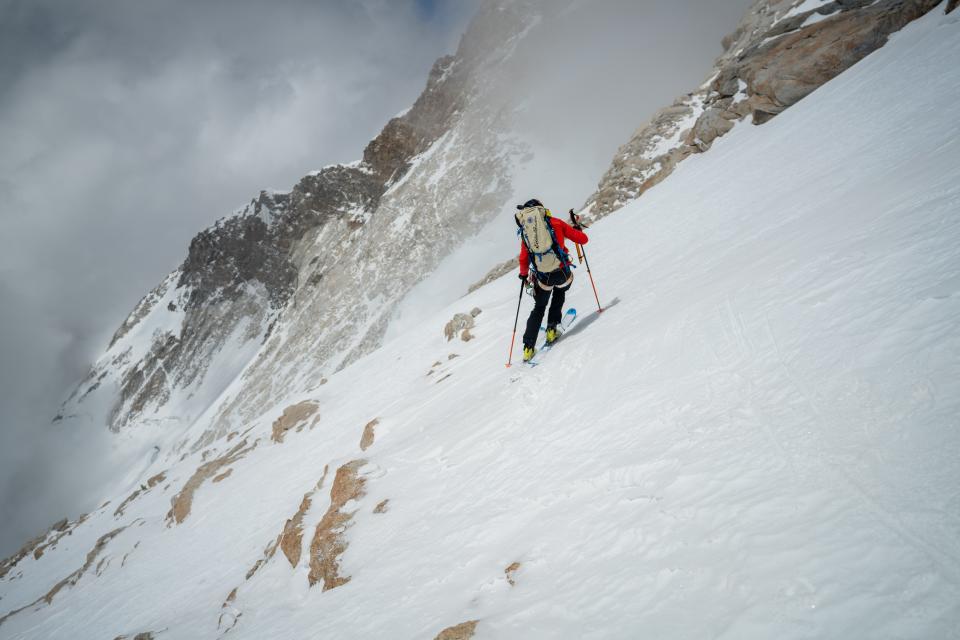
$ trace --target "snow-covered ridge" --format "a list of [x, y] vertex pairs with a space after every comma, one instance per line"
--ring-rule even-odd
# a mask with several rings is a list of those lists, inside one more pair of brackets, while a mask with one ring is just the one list
[[[737, 127], [641, 198], [590, 228], [591, 265], [607, 311], [591, 316], [592, 291], [580, 278], [568, 298], [581, 320], [538, 368], [503, 367], [518, 294], [513, 276], [494, 281], [309, 390], [278, 391], [255, 417], [206, 447], [172, 460], [157, 459], [137, 484], [78, 521], [61, 523], [0, 568], [0, 635], [5, 638], [131, 637], [148, 632], [155, 638], [577, 638], [586, 637], [851, 638], [951, 638], [960, 626], [958, 457], [960, 400], [960, 217], [960, 123], [944, 105], [960, 101], [960, 68], [942, 63], [960, 57], [958, 16], [934, 11], [908, 26], [885, 47], [763, 127]], [[470, 340], [442, 335], [449, 317], [477, 307]], [[898, 80], [909, 74], [915, 84], [906, 94]]]

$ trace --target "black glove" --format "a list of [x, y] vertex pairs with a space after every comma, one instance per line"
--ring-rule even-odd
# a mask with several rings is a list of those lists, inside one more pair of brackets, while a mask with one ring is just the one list
[[519, 274], [519, 279], [520, 279], [524, 281], [528, 280], [528, 275], [524, 274]]

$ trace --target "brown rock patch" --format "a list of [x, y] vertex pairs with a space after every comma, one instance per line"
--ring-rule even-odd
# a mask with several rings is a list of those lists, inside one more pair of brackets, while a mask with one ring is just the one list
[[375, 418], [365, 425], [360, 443], [360, 447], [362, 451], [366, 451], [374, 442], [375, 438], [375, 429], [379, 422], [379, 418]]
[[302, 552], [302, 523], [305, 514], [312, 504], [312, 497], [315, 491], [321, 486], [319, 482], [316, 488], [304, 494], [297, 512], [285, 524], [279, 539], [281, 549], [293, 568], [298, 565]]
[[377, 504], [373, 511], [373, 513], [377, 514], [381, 514], [387, 512], [388, 508], [389, 499], [385, 499]]
[[434, 640], [468, 640], [473, 637], [479, 620], [474, 620], [466, 622], [444, 629], [436, 636]]
[[349, 583], [350, 577], [340, 576], [339, 557], [348, 547], [343, 535], [350, 525], [353, 513], [343, 513], [341, 510], [348, 501], [358, 499], [364, 495], [365, 479], [359, 476], [358, 471], [367, 461], [359, 459], [345, 464], [337, 470], [330, 495], [331, 501], [329, 508], [317, 526], [310, 548], [310, 570], [308, 578], [311, 587], [322, 579], [324, 591]]
[[230, 476], [232, 473], [232, 468], [228, 468], [227, 470], [220, 474], [216, 476], [212, 479], [212, 483], [218, 483]]
[[176, 496], [171, 500], [172, 506], [167, 515], [167, 525], [180, 524], [189, 516], [194, 495], [197, 490], [208, 479], [216, 475], [222, 468], [238, 461], [256, 446], [256, 442], [248, 446], [246, 438], [223, 455], [200, 465]]
[[319, 406], [316, 402], [307, 400], [290, 406], [285, 409], [280, 417], [275, 420], [272, 426], [272, 440], [277, 443], [282, 443], [286, 432], [295, 427], [302, 427], [304, 423], [318, 411]]
[[505, 568], [504, 572], [506, 576], [507, 581], [511, 586], [515, 586], [515, 580], [514, 575], [517, 570], [519, 570], [522, 565], [518, 562], [512, 562], [509, 566]]

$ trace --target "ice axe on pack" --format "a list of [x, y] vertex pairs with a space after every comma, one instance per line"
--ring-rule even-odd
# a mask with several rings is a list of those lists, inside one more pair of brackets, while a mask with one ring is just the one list
[[[604, 310], [601, 306], [587, 256], [586, 255], [585, 249], [582, 245], [575, 243], [579, 262], [585, 263], [588, 274], [595, 297], [598, 307], [598, 313]], [[569, 212], [570, 219], [573, 227], [580, 230], [586, 226], [581, 222], [581, 217], [571, 208]]]

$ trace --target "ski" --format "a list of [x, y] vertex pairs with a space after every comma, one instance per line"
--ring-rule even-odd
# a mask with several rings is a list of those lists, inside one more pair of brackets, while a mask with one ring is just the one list
[[[575, 308], [570, 308], [564, 314], [557, 328], [559, 333], [558, 337], [553, 343], [547, 344], [545, 343], [538, 349], [533, 358], [525, 363], [531, 367], [537, 366], [541, 357], [552, 349], [562, 338], [565, 333], [576, 320], [577, 316], [577, 312]], [[547, 328], [540, 326], [540, 332], [545, 334]]]

